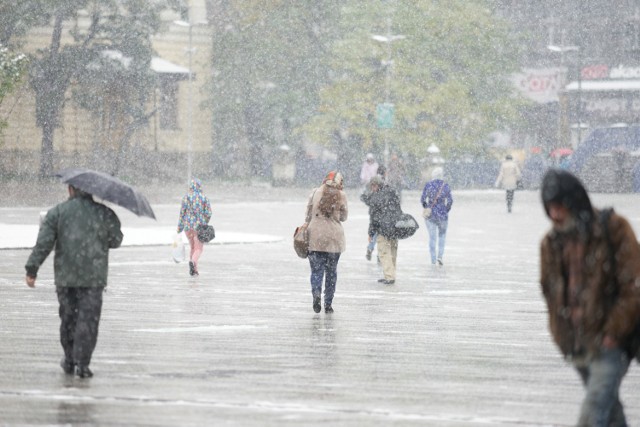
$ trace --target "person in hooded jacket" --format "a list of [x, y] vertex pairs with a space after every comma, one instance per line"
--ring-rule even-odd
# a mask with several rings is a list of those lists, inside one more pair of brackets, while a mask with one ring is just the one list
[[93, 352], [96, 346], [103, 299], [103, 292], [107, 284], [109, 250], [120, 247], [123, 238], [120, 221], [114, 211], [102, 204], [94, 201], [92, 195], [68, 185], [69, 199], [57, 205], [48, 211], [40, 227], [36, 244], [26, 263], [26, 284], [30, 287], [35, 287], [38, 270], [51, 251], [55, 249], [54, 266], [54, 282], [59, 303], [60, 331], [60, 341], [64, 351], [64, 357], [60, 364], [66, 374], [75, 374], [81, 378], [93, 377], [93, 373], [89, 367]]
[[578, 426], [626, 426], [625, 415], [619, 397], [620, 386], [632, 358], [637, 352], [637, 339], [640, 314], [640, 250], [635, 234], [627, 220], [611, 210], [599, 210], [594, 208], [582, 183], [568, 171], [553, 168], [545, 174], [542, 182], [541, 195], [544, 208], [552, 223], [552, 228], [542, 239], [540, 253], [540, 281], [543, 295], [548, 308], [549, 327], [554, 340], [561, 352], [576, 369], [584, 385], [586, 392], [580, 411]]
[[378, 280], [378, 282], [386, 284], [394, 284], [396, 277], [396, 264], [398, 245], [398, 240], [395, 225], [402, 214], [399, 197], [395, 191], [388, 185], [385, 182], [381, 176], [377, 175], [370, 180], [371, 195], [369, 199], [369, 214], [370, 218], [369, 231], [369, 238], [372, 239], [377, 235], [378, 254], [383, 270], [384, 278]]
[[323, 280], [324, 278], [324, 303], [325, 313], [334, 313], [332, 305], [337, 283], [337, 267], [341, 253], [345, 251], [346, 247], [344, 231], [341, 223], [347, 220], [348, 216], [347, 198], [343, 188], [343, 175], [336, 171], [331, 171], [325, 177], [321, 186], [313, 191], [308, 200], [305, 220], [308, 225], [309, 251], [308, 257], [311, 270], [310, 281], [313, 301], [312, 305], [314, 312], [319, 313], [321, 309], [321, 301]]
[[178, 234], [184, 231], [188, 239], [190, 248], [189, 273], [192, 276], [198, 276], [198, 261], [203, 251], [204, 244], [198, 239], [197, 230], [199, 226], [203, 226], [208, 224], [212, 215], [210, 200], [203, 194], [201, 187], [201, 181], [195, 178], [190, 181], [188, 193], [182, 199], [177, 230]]
[[499, 173], [495, 183], [495, 188], [501, 187], [506, 190], [506, 200], [508, 213], [511, 213], [513, 204], [515, 191], [521, 178], [521, 171], [511, 155], [507, 155], [501, 165]]
[[[429, 247], [432, 265], [443, 265], [443, 258], [446, 239], [446, 234], [448, 226], [448, 216], [453, 203], [453, 199], [449, 185], [443, 179], [443, 172], [442, 168], [438, 167], [432, 171], [432, 179], [426, 183], [421, 196], [421, 203], [425, 211], [425, 221], [429, 236]], [[437, 253], [436, 250], [436, 242], [437, 244]]]

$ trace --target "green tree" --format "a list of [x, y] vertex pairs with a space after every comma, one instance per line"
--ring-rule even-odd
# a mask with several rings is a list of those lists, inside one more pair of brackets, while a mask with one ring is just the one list
[[[12, 52], [7, 48], [0, 44], [0, 105], [1, 105], [5, 97], [14, 90], [16, 86], [22, 79], [25, 73], [28, 62], [27, 57], [23, 54], [17, 54]], [[4, 127], [6, 127], [6, 121], [0, 117], [0, 135]]]
[[111, 95], [121, 95], [114, 101], [123, 105], [130, 124], [138, 122], [141, 118], [146, 94], [153, 88], [147, 71], [152, 54], [150, 37], [160, 29], [160, 12], [165, 8], [178, 6], [174, 0], [157, 1], [153, 0], [26, 0], [19, 2], [8, 2], [1, 7], [5, 14], [0, 20], [0, 36], [8, 40], [14, 40], [36, 25], [51, 28], [50, 44], [38, 50], [31, 60], [29, 68], [29, 83], [35, 94], [36, 104], [36, 123], [42, 130], [40, 176], [51, 176], [53, 164], [53, 145], [54, 131], [60, 124], [60, 117], [71, 82], [78, 82], [75, 99], [95, 113], [101, 102], [88, 100], [88, 93], [103, 95], [101, 90], [114, 83], [104, 80], [106, 68], [96, 68], [96, 64], [102, 64], [107, 58], [102, 53], [107, 50], [116, 51], [131, 59], [131, 64], [119, 76], [125, 79], [117, 83], [127, 89]]
[[314, 112], [318, 101], [319, 88], [328, 81], [328, 69], [323, 62], [332, 40], [338, 36], [334, 29], [341, 1], [331, 0], [320, 2], [312, 0], [230, 1], [218, 0], [212, 6], [214, 26], [212, 99], [214, 139], [214, 164], [217, 170], [226, 176], [243, 177], [262, 173], [274, 152], [275, 146], [284, 143], [292, 145], [292, 130], [308, 120]]
[[[511, 43], [509, 27], [491, 13], [490, 2], [482, 0], [456, 0], [421, 2], [402, 0], [372, 3], [361, 0], [349, 0], [342, 10], [341, 25], [346, 36], [334, 44], [329, 58], [333, 79], [331, 84], [323, 88], [318, 113], [302, 129], [308, 137], [319, 142], [325, 141], [339, 128], [361, 136], [365, 146], [381, 146], [387, 139], [394, 149], [424, 156], [429, 143], [434, 142], [447, 154], [452, 155], [461, 152], [476, 152], [482, 149], [479, 142], [493, 130], [506, 128], [516, 119], [519, 102], [507, 77], [516, 69], [517, 47]], [[395, 108], [394, 129], [378, 129], [376, 125], [376, 104], [391, 102]], [[377, 41], [372, 36], [402, 35], [391, 42]]]

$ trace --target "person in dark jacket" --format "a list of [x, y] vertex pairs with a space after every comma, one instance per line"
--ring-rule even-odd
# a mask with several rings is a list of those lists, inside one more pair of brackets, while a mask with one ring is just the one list
[[594, 210], [583, 184], [568, 171], [552, 169], [545, 174], [542, 182], [541, 195], [545, 210], [552, 223], [552, 228], [542, 240], [540, 260], [541, 264], [540, 281], [543, 295], [548, 308], [549, 326], [554, 340], [562, 353], [573, 365], [581, 377], [586, 390], [577, 426], [626, 426], [625, 415], [619, 397], [619, 388], [629, 366], [631, 357], [637, 353], [637, 326], [640, 321], [640, 249], [635, 235], [628, 221], [611, 210]]
[[64, 352], [61, 366], [66, 374], [75, 374], [84, 379], [93, 375], [89, 367], [96, 344], [102, 304], [102, 295], [107, 282], [109, 249], [120, 247], [123, 237], [119, 219], [111, 209], [94, 201], [91, 195], [69, 186], [69, 199], [49, 210], [41, 224], [36, 244], [25, 266], [26, 272], [26, 282], [29, 287], [34, 287], [39, 268], [54, 248], [54, 281], [59, 302], [60, 330], [60, 339]]
[[[438, 167], [432, 171], [432, 180], [426, 183], [421, 196], [421, 203], [424, 209], [423, 214], [429, 235], [429, 247], [432, 265], [443, 265], [443, 258], [446, 239], [446, 234], [448, 226], [448, 216], [453, 203], [453, 199], [449, 185], [443, 179], [443, 172], [442, 168]], [[436, 242], [437, 244], [437, 253], [436, 250]]]
[[[377, 235], [372, 236], [374, 237], [369, 237], [365, 258], [369, 261], [371, 260], [373, 251], [374, 251], [377, 237]], [[360, 200], [368, 206], [369, 206], [370, 202], [371, 193], [372, 194], [369, 182], [360, 196]], [[387, 173], [385, 165], [379, 165], [377, 170], [377, 174], [386, 182], [386, 175]], [[378, 264], [380, 264], [379, 256], [378, 258]]]
[[378, 255], [383, 269], [384, 277], [378, 281], [385, 284], [391, 284], [395, 283], [396, 275], [396, 263], [398, 244], [398, 239], [395, 233], [395, 225], [402, 214], [400, 203], [397, 193], [389, 186], [386, 184], [381, 176], [377, 175], [370, 180], [371, 195], [369, 199], [369, 212], [370, 216], [369, 235], [370, 240], [377, 234]]

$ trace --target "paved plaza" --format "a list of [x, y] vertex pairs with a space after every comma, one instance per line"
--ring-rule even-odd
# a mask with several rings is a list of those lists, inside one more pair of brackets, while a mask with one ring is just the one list
[[[455, 191], [443, 268], [428, 264], [427, 232], [423, 222], [415, 236], [399, 243], [397, 283], [389, 286], [376, 282], [383, 276], [375, 261], [364, 260], [368, 214], [355, 191], [349, 191], [350, 217], [345, 224], [347, 250], [340, 259], [337, 289], [331, 316], [312, 312], [308, 261], [297, 258], [290, 242], [294, 228], [303, 221], [307, 189], [271, 191], [220, 192], [204, 187], [213, 198], [213, 223], [221, 239], [205, 247], [198, 278], [189, 278], [187, 265], [172, 262], [170, 243], [177, 219], [180, 198], [152, 199], [158, 222], [116, 208], [124, 227], [139, 236], [138, 244], [111, 251], [109, 285], [105, 296], [98, 343], [91, 366], [96, 376], [86, 381], [64, 375], [58, 365], [62, 352], [58, 339], [57, 301], [53, 284], [52, 257], [42, 267], [35, 290], [24, 285], [24, 266], [30, 243], [0, 250], [0, 426], [435, 426], [570, 426], [575, 422], [583, 392], [577, 374], [564, 362], [551, 341], [538, 282], [538, 244], [548, 225], [536, 192], [517, 192], [513, 213], [507, 215], [503, 191]], [[36, 202], [0, 207], [0, 246], [19, 226], [30, 231], [38, 222], [39, 214], [57, 200], [51, 196], [40, 205]], [[640, 425], [640, 367], [634, 362], [620, 392], [631, 426]], [[593, 195], [597, 206], [613, 205], [640, 232], [640, 201], [636, 195]], [[403, 192], [403, 209], [418, 218], [421, 212], [418, 191]]]

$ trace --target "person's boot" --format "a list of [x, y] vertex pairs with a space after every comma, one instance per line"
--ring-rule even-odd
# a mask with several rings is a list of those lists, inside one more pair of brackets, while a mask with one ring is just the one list
[[73, 375], [74, 373], [75, 364], [71, 361], [67, 359], [66, 360], [66, 357], [61, 359], [60, 365], [66, 375]]
[[325, 308], [325, 313], [329, 314], [334, 312], [334, 311], [331, 305], [326, 305]]
[[79, 365], [77, 366], [76, 367], [76, 375], [81, 378], [89, 378], [93, 376], [93, 374], [89, 367], [84, 365]]
[[189, 273], [192, 277], [193, 276], [196, 274], [195, 266], [193, 262], [191, 261], [189, 261]]
[[316, 296], [313, 300], [313, 309], [315, 313], [319, 313], [321, 310], [321, 298], [320, 296]]

